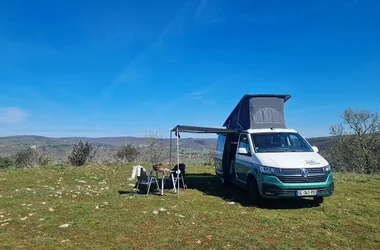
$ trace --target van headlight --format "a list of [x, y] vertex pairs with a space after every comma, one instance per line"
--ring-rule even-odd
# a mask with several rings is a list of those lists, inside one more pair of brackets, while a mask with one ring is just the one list
[[331, 172], [331, 168], [330, 165], [326, 165], [328, 166], [323, 167], [323, 172], [330, 173]]
[[259, 168], [261, 173], [266, 174], [273, 174], [280, 173], [280, 169], [279, 168], [264, 166], [260, 166]]

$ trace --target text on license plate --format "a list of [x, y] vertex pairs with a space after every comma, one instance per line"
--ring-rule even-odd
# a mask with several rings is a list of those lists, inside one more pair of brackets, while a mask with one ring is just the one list
[[296, 195], [299, 196], [315, 196], [317, 194], [317, 190], [297, 190]]

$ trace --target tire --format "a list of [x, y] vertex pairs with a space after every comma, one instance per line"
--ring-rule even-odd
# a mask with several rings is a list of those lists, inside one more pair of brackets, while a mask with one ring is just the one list
[[261, 195], [260, 194], [259, 190], [255, 177], [251, 177], [249, 180], [248, 186], [249, 196], [249, 201], [250, 205], [254, 205], [253, 206], [262, 204], [262, 200], [263, 200]]
[[220, 177], [220, 181], [223, 186], [229, 186], [229, 180], [223, 176], [224, 177]]
[[313, 203], [318, 206], [319, 205], [323, 203], [324, 199], [324, 197], [320, 196], [316, 196], [315, 198], [314, 196]]

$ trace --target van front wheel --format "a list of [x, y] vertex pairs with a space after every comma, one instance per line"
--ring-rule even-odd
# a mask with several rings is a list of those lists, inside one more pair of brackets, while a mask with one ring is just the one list
[[323, 203], [324, 199], [324, 197], [317, 196], [315, 197], [314, 197], [313, 201], [315, 205], [319, 206], [319, 205]]
[[252, 205], [260, 205], [262, 202], [262, 198], [259, 191], [257, 183], [254, 177], [251, 177], [248, 184], [249, 194], [249, 203]]
[[224, 177], [220, 177], [220, 181], [223, 186], [228, 186], [229, 185], [229, 181]]

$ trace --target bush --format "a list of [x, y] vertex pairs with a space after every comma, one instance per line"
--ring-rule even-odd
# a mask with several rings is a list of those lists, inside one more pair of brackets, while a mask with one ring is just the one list
[[93, 158], [94, 158], [96, 152], [93, 150], [92, 145], [87, 142], [84, 143], [81, 141], [80, 140], [78, 144], [73, 146], [71, 154], [68, 157], [69, 162], [74, 166], [81, 166], [85, 164], [85, 163]]
[[129, 162], [134, 162], [139, 155], [140, 153], [137, 148], [130, 144], [128, 144], [123, 146], [117, 151], [116, 156], [119, 160]]
[[30, 168], [37, 167], [38, 165], [38, 160], [39, 156], [37, 150], [30, 148], [26, 148], [28, 149], [24, 149], [17, 152], [15, 156], [15, 163], [17, 167], [22, 168]]
[[14, 166], [14, 160], [10, 157], [4, 157], [0, 156], [0, 169], [6, 169], [11, 167]]
[[331, 147], [328, 153], [329, 159], [335, 170], [370, 174], [380, 172], [380, 117], [378, 113], [371, 112], [365, 109], [361, 110], [355, 110], [348, 108], [342, 115], [342, 121], [336, 125], [330, 127], [330, 133], [338, 138], [335, 145]]

